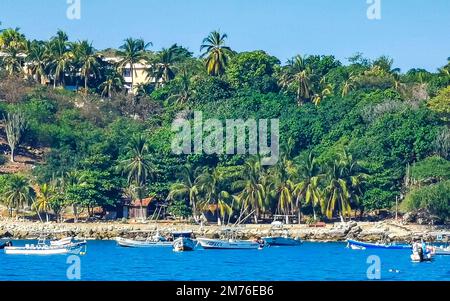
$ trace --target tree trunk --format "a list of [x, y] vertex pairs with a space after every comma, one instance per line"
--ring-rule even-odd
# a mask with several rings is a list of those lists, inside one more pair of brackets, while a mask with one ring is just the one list
[[78, 216], [77, 207], [74, 203], [73, 208], [74, 218], [74, 222], [77, 223], [78, 221]]
[[40, 222], [43, 223], [43, 221], [41, 217], [40, 213], [37, 209], [36, 213], [37, 212]]
[[10, 145], [11, 151], [10, 161], [13, 163], [15, 162], [14, 159], [15, 147], [11, 147]]
[[85, 95], [87, 95], [87, 93], [88, 89], [87, 91], [88, 80], [87, 73], [85, 76], [84, 86], [85, 90]]
[[48, 224], [49, 220], [49, 216], [47, 211], [46, 213], [46, 221]]
[[130, 66], [131, 78], [131, 93], [133, 93], [134, 81], [134, 74], [133, 70], [134, 72], [133, 64], [134, 63], [130, 62]]

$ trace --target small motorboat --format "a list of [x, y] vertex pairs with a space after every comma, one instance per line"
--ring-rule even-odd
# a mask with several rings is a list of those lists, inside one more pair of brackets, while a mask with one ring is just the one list
[[439, 246], [435, 248], [435, 255], [450, 255], [450, 246], [445, 247], [443, 246]]
[[234, 228], [229, 228], [227, 229], [223, 229], [221, 235], [220, 239], [201, 238], [197, 238], [198, 243], [205, 249], [262, 249], [264, 246], [264, 240], [247, 240], [241, 239], [242, 235], [239, 231]]
[[383, 243], [372, 243], [362, 242], [354, 240], [347, 240], [347, 247], [354, 249], [363, 249], [361, 248], [370, 249], [395, 249], [399, 250], [403, 249], [411, 249], [412, 247], [413, 246], [407, 244], [403, 244], [387, 243], [389, 244]]
[[260, 242], [249, 240], [224, 239], [217, 239], [201, 238], [197, 238], [199, 244], [205, 249], [257, 249], [261, 248], [264, 244]]
[[262, 238], [262, 239], [266, 245], [271, 246], [298, 246], [302, 244], [301, 240], [295, 238], [291, 238], [289, 234], [289, 230], [283, 229], [283, 225], [273, 225], [272, 223], [272, 228], [269, 234], [269, 236], [263, 237]]
[[262, 239], [265, 243], [266, 244], [270, 246], [298, 246], [302, 244], [301, 240], [293, 238], [291, 238], [288, 236], [275, 236], [271, 237], [262, 237]]
[[427, 262], [432, 261], [433, 257], [435, 254], [436, 248], [433, 246], [426, 246], [425, 243], [420, 244], [418, 243], [414, 243], [412, 247], [412, 253], [410, 257], [413, 262]]
[[189, 251], [193, 251], [198, 243], [194, 240], [193, 232], [173, 232], [172, 235], [174, 240], [173, 243], [173, 250], [176, 252]]
[[24, 246], [5, 246], [4, 249], [5, 254], [24, 255], [46, 255], [69, 254], [74, 254], [78, 255], [86, 253], [86, 248], [87, 244], [86, 241], [75, 242], [71, 240], [68, 244], [67, 242], [64, 244], [46, 243], [45, 238], [39, 238], [37, 245], [31, 244], [27, 244]]
[[142, 240], [134, 239], [130, 239], [119, 237], [115, 238], [116, 241], [119, 246], [124, 247], [137, 248], [160, 247], [172, 247], [173, 241], [169, 241], [164, 237], [159, 234], [159, 232], [155, 232], [157, 233], [153, 235], [149, 235], [146, 239]]
[[193, 239], [184, 237], [180, 237], [176, 239], [175, 239], [173, 243], [173, 250], [176, 252], [189, 251], [193, 251], [195, 248], [197, 244]]

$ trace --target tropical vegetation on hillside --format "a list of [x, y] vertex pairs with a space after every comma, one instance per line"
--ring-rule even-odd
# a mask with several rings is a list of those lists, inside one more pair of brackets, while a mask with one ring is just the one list
[[[434, 73], [419, 68], [401, 72], [389, 57], [383, 56], [372, 61], [357, 53], [344, 64], [331, 55], [298, 55], [285, 63], [261, 50], [242, 52], [232, 50], [225, 33], [213, 31], [200, 43], [200, 58], [177, 44], [158, 51], [151, 50], [152, 43], [128, 37], [118, 49], [96, 50], [90, 41], [70, 41], [66, 33], [59, 31], [48, 41], [30, 41], [17, 29], [3, 29], [0, 34], [0, 115], [3, 119], [2, 135], [8, 146], [1, 164], [13, 164], [14, 154], [23, 153], [26, 147], [46, 149], [44, 161], [28, 172], [0, 175], [0, 200], [11, 212], [27, 207], [35, 211], [42, 220], [50, 219], [49, 214], [59, 220], [65, 208], [71, 208], [77, 218], [82, 209], [92, 215], [96, 206], [111, 210], [120, 207], [126, 198], [141, 200], [153, 195], [155, 201], [169, 204], [168, 212], [175, 217], [192, 217], [196, 221], [208, 211], [226, 222], [251, 212], [253, 223], [275, 214], [296, 215], [301, 222], [307, 214], [310, 220], [356, 217], [378, 209], [394, 210], [396, 199], [402, 200], [401, 209], [405, 211], [424, 209], [445, 219], [450, 218], [450, 60]], [[276, 166], [262, 166], [258, 157], [243, 155], [174, 155], [171, 150], [171, 124], [176, 117], [192, 118], [193, 111], [202, 111], [204, 118], [233, 119], [280, 119], [281, 156]], [[133, 94], [124, 86], [123, 67], [131, 66], [132, 86], [134, 82], [133, 64], [144, 62], [149, 65], [148, 84], [140, 84]], [[118, 58], [116, 63], [105, 61], [105, 57], [111, 54]], [[76, 91], [69, 91], [66, 86], [74, 86]]]

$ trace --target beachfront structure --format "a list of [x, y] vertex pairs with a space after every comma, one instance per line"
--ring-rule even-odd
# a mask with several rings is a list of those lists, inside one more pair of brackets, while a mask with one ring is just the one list
[[151, 204], [154, 199], [155, 198], [151, 197], [146, 199], [138, 200], [138, 199], [130, 201], [126, 203], [125, 204], [123, 208], [123, 216], [124, 218], [135, 219], [147, 219], [150, 215], [150, 210]]

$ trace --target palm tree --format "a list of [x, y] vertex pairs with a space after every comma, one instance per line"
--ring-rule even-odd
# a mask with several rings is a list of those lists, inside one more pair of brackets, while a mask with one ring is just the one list
[[341, 155], [341, 160], [343, 163], [343, 168], [344, 174], [347, 184], [350, 200], [353, 205], [358, 206], [360, 205], [360, 198], [363, 193], [363, 188], [365, 181], [369, 176], [363, 172], [359, 162], [354, 159], [353, 156], [344, 149]]
[[119, 63], [119, 68], [126, 68], [127, 65], [129, 65], [131, 76], [131, 91], [134, 87], [134, 75], [135, 71], [134, 69], [134, 65], [142, 61], [142, 60], [146, 60], [146, 49], [152, 45], [152, 42], [146, 43], [142, 39], [138, 39], [128, 38], [124, 42], [117, 54], [122, 59]]
[[254, 217], [255, 223], [258, 223], [259, 216], [261, 211], [266, 209], [267, 204], [266, 191], [264, 186], [261, 182], [262, 168], [259, 158], [255, 158], [247, 161], [244, 165], [244, 169], [242, 173], [242, 178], [234, 183], [232, 187], [240, 188], [241, 192], [235, 197], [236, 201], [240, 204], [242, 208], [249, 209], [254, 209], [255, 212]]
[[17, 49], [25, 49], [26, 45], [26, 40], [25, 36], [21, 33], [19, 28], [11, 29], [13, 28], [9, 28], [1, 31], [0, 36], [0, 49], [14, 48]]
[[326, 209], [325, 211], [328, 218], [332, 218], [333, 213], [337, 208], [342, 222], [344, 220], [343, 216], [347, 215], [351, 213], [351, 205], [352, 201], [357, 206], [359, 202], [359, 198], [362, 194], [362, 185], [367, 175], [361, 172], [358, 163], [344, 150], [340, 156], [339, 160], [334, 160], [334, 162], [329, 165], [327, 180], [328, 185], [325, 187]]
[[18, 175], [14, 175], [4, 193], [3, 197], [5, 202], [9, 209], [10, 216], [12, 216], [12, 209], [15, 208], [17, 209], [26, 205], [30, 205], [32, 202], [34, 196], [33, 189], [30, 184], [28, 179], [22, 176]]
[[88, 81], [91, 76], [95, 78], [99, 72], [100, 63], [100, 59], [92, 45], [92, 44], [86, 41], [80, 41], [82, 42], [75, 43], [73, 47], [73, 51], [75, 59], [80, 67], [80, 72], [84, 80], [84, 85], [85, 95], [88, 91]]
[[[298, 205], [297, 207], [300, 207], [300, 200], [303, 200], [306, 205], [310, 204], [312, 207], [314, 220], [316, 220], [316, 215], [315, 208], [320, 204], [322, 200], [321, 191], [319, 185], [320, 180], [323, 175], [321, 173], [320, 167], [317, 162], [311, 151], [308, 158], [299, 164], [299, 172], [298, 170], [300, 181], [295, 184], [294, 191], [294, 196], [296, 197]], [[299, 211], [299, 221], [300, 219], [300, 209]]]
[[221, 217], [224, 221], [226, 214], [231, 215], [232, 211], [232, 206], [228, 203], [232, 198], [229, 192], [225, 189], [223, 181], [223, 174], [216, 168], [212, 169], [205, 169], [203, 173], [199, 175], [197, 182], [199, 188], [202, 194], [202, 198], [199, 205], [202, 210], [204, 211], [208, 210], [212, 212], [216, 211], [218, 218], [218, 223], [220, 223]]
[[225, 45], [225, 41], [228, 36], [217, 31], [213, 31], [204, 39], [200, 48], [200, 51], [204, 51], [200, 58], [206, 58], [205, 63], [207, 70], [207, 74], [214, 76], [218, 76], [223, 75], [228, 64], [229, 59], [234, 53], [231, 48]]
[[53, 87], [56, 89], [57, 83], [64, 84], [64, 78], [65, 74], [69, 71], [72, 66], [74, 55], [72, 51], [72, 44], [68, 40], [67, 34], [63, 31], [59, 30], [55, 36], [49, 42], [47, 51], [48, 51], [50, 58], [50, 62], [48, 67], [53, 73]]
[[105, 73], [104, 71], [105, 76], [104, 81], [100, 84], [99, 88], [101, 92], [101, 96], [104, 97], [105, 95], [109, 98], [111, 98], [113, 92], [118, 93], [116, 92], [120, 92], [123, 88], [125, 83], [123, 77], [118, 71], [116, 68], [112, 67], [107, 67]]
[[33, 206], [40, 217], [40, 212], [45, 212], [46, 216], [46, 221], [49, 222], [49, 218], [48, 213], [51, 209], [51, 204], [53, 196], [54, 190], [52, 186], [49, 184], [45, 183], [40, 186], [36, 186], [34, 189], [36, 194], [36, 199], [33, 205]]
[[314, 94], [312, 98], [312, 102], [317, 106], [320, 105], [321, 101], [333, 93], [333, 86], [327, 82], [325, 77], [323, 77], [320, 81], [319, 87], [320, 91]]
[[151, 60], [151, 66], [148, 75], [149, 78], [155, 81], [157, 87], [165, 84], [171, 80], [175, 78], [175, 74], [176, 64], [187, 58], [187, 54], [185, 53], [185, 49], [175, 44], [168, 49], [164, 48], [155, 55]]
[[35, 79], [35, 80], [41, 84], [45, 84], [45, 80], [47, 76], [46, 68], [48, 64], [49, 60], [47, 49], [47, 43], [40, 41], [32, 41], [28, 47], [28, 54], [26, 60], [28, 64], [28, 69], [30, 73]]
[[[143, 192], [143, 188], [147, 183], [148, 179], [153, 176], [153, 167], [151, 161], [149, 157], [149, 149], [144, 137], [142, 136], [136, 136], [131, 139], [130, 143], [127, 147], [128, 153], [128, 158], [122, 161], [119, 167], [122, 171], [128, 174], [128, 185], [133, 185]], [[143, 198], [142, 193], [138, 194], [140, 204], [141, 208], [140, 209], [142, 213], [142, 202]]]
[[199, 201], [199, 187], [197, 181], [199, 173], [201, 170], [199, 167], [194, 169], [192, 165], [186, 163], [182, 168], [179, 174], [181, 181], [173, 184], [170, 189], [167, 199], [170, 200], [175, 200], [178, 198], [187, 198], [192, 208], [193, 217], [197, 222], [197, 204]]
[[296, 95], [298, 104], [301, 105], [312, 97], [312, 84], [311, 79], [312, 75], [312, 71], [308, 65], [306, 64], [305, 60], [302, 56], [298, 55], [293, 58], [294, 59], [289, 60], [287, 65], [284, 69], [279, 80], [280, 86], [284, 89], [291, 89], [296, 91]]
[[355, 84], [357, 79], [357, 75], [356, 77], [352, 72], [350, 73], [349, 73], [342, 87], [342, 97], [343, 97], [347, 96], [350, 92], [352, 90], [355, 88]]
[[23, 50], [15, 47], [9, 47], [4, 50], [5, 55], [0, 59], [1, 66], [2, 65], [9, 75], [18, 74], [22, 73], [24, 60]]

